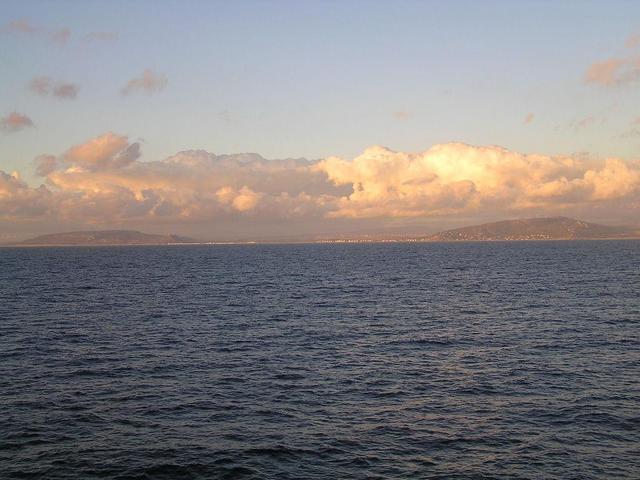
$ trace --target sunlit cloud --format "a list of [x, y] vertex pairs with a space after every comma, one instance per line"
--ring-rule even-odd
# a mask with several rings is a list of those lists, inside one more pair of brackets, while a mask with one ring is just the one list
[[4, 187], [0, 195], [8, 210], [0, 209], [1, 218], [33, 220], [43, 213], [61, 223], [106, 224], [114, 222], [196, 224], [211, 225], [232, 219], [242, 222], [312, 222], [317, 225], [337, 219], [377, 221], [481, 216], [508, 217], [543, 213], [556, 214], [594, 208], [601, 212], [616, 212], [617, 217], [636, 218], [640, 207], [640, 163], [613, 158], [598, 160], [587, 157], [532, 155], [521, 154], [498, 147], [479, 147], [458, 143], [436, 145], [422, 152], [399, 152], [379, 146], [369, 148], [353, 159], [330, 157], [315, 161], [300, 159], [267, 160], [256, 154], [217, 155], [201, 150], [181, 152], [164, 160], [140, 161], [140, 145], [124, 135], [107, 133], [70, 148], [59, 155], [42, 155], [35, 160], [36, 173], [45, 179], [45, 186], [32, 188], [15, 176], [3, 174]]
[[0, 219], [15, 222], [26, 222], [41, 218], [47, 214], [50, 208], [56, 208], [58, 205], [58, 200], [50, 190], [43, 186], [36, 188], [31, 188], [15, 174], [8, 174], [0, 170]]
[[2, 30], [7, 33], [39, 36], [43, 38], [47, 38], [52, 42], [60, 45], [64, 45], [68, 42], [72, 34], [71, 30], [66, 27], [57, 29], [36, 25], [25, 19], [19, 19], [8, 22]]
[[154, 93], [162, 90], [167, 86], [168, 81], [165, 75], [157, 73], [151, 70], [147, 69], [138, 77], [129, 80], [125, 86], [121, 90], [122, 95], [128, 95], [135, 92], [139, 92]]
[[535, 117], [534, 113], [528, 113], [524, 118], [523, 122], [525, 125], [528, 124], [532, 123], [534, 121]]
[[53, 155], [40, 155], [34, 159], [35, 167], [35, 173], [39, 176], [44, 177], [55, 171], [58, 165], [58, 159]]
[[6, 132], [16, 132], [29, 127], [33, 127], [34, 125], [33, 121], [27, 116], [23, 114], [14, 111], [10, 113], [6, 116], [0, 119], [0, 130]]
[[[584, 78], [587, 83], [599, 85], [606, 87], [617, 87], [636, 82], [640, 79], [640, 56], [634, 55], [608, 58], [597, 61], [590, 65], [585, 73]], [[640, 35], [634, 34], [629, 37], [625, 42], [626, 48], [633, 49], [640, 44]]]
[[[66, 45], [74, 34], [69, 27], [57, 28], [34, 24], [26, 19], [17, 19], [9, 22], [0, 28], [0, 32], [23, 35], [29, 35], [47, 39], [51, 42], [60, 45]], [[83, 35], [79, 38], [87, 42], [101, 42], [112, 41], [118, 38], [117, 33], [106, 31], [94, 31]]]
[[128, 165], [135, 161], [140, 155], [140, 147], [139, 143], [129, 143], [127, 137], [109, 132], [79, 145], [74, 146], [67, 151], [62, 157], [71, 166], [90, 171], [95, 171], [107, 169], [118, 169]]
[[80, 87], [76, 84], [64, 82], [56, 82], [47, 76], [40, 76], [32, 79], [29, 84], [29, 88], [32, 92], [42, 96], [47, 96], [51, 95], [61, 99], [75, 99], [79, 91]]
[[410, 113], [409, 113], [405, 111], [396, 111], [395, 113], [394, 111], [393, 117], [398, 120], [406, 120], [411, 117]]
[[585, 79], [588, 83], [597, 84], [608, 87], [620, 86], [635, 82], [640, 78], [640, 57], [632, 58], [612, 58], [597, 62], [590, 66], [585, 75]]
[[31, 34], [39, 32], [41, 28], [34, 25], [25, 19], [19, 19], [8, 22], [3, 30], [7, 32], [14, 33]]
[[453, 143], [435, 146], [424, 152], [418, 154], [397, 152], [381, 147], [372, 147], [352, 161], [336, 158], [323, 159], [315, 168], [325, 171], [330, 180], [338, 185], [352, 185], [353, 191], [349, 196], [340, 198], [329, 216], [354, 218], [450, 215], [495, 212], [514, 213], [537, 209], [557, 210], [581, 204], [589, 204], [595, 201], [618, 200], [627, 196], [637, 196], [640, 179], [638, 164], [629, 164], [617, 158], [591, 164], [577, 158], [519, 154], [497, 147], [477, 147]]

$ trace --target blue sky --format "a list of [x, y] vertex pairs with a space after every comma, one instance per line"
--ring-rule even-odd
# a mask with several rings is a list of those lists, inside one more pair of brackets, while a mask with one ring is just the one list
[[[500, 146], [522, 154], [585, 156], [601, 160], [614, 156], [631, 162], [638, 160], [640, 103], [640, 36], [640, 1], [565, 1], [238, 1], [3, 1], [0, 12], [0, 119], [16, 112], [28, 116], [35, 126], [15, 131], [0, 132], [0, 171], [14, 172], [35, 188], [42, 180], [34, 175], [34, 157], [44, 154], [63, 156], [72, 147], [100, 137], [117, 149], [139, 141], [142, 162], [161, 160], [183, 150], [202, 149], [216, 154], [256, 152], [267, 158], [354, 158], [371, 145], [383, 145], [400, 152], [422, 152], [437, 144], [461, 142], [476, 146]], [[33, 78], [50, 77], [52, 84], [69, 83], [80, 88], [74, 100], [36, 94], [28, 87]], [[166, 88], [121, 95], [121, 88], [148, 70], [166, 81]], [[66, 42], [51, 41], [52, 34], [68, 27], [70, 34]], [[106, 32], [114, 38], [88, 41], [86, 35]], [[592, 82], [584, 80], [592, 65], [599, 67]], [[32, 32], [16, 31], [15, 21], [27, 26]]]
[[[3, 67], [0, 110], [26, 112], [37, 128], [2, 138], [1, 166], [8, 170], [19, 169], [39, 153], [59, 153], [72, 145], [109, 130], [144, 140], [144, 159], [162, 158], [184, 149], [201, 148], [220, 153], [253, 151], [268, 157], [322, 157], [330, 155], [354, 156], [372, 143], [401, 150], [422, 150], [435, 143], [454, 140], [483, 145], [497, 144], [520, 151], [556, 154], [588, 151], [598, 156], [632, 156], [639, 143], [615, 138], [637, 114], [638, 89], [605, 89], [583, 83], [584, 70], [594, 61], [625, 52], [624, 41], [640, 28], [640, 3], [636, 2], [303, 2], [3, 2], [2, 25], [19, 18], [49, 29], [68, 27], [72, 33], [67, 45], [57, 45], [35, 36], [3, 33], [0, 63]], [[34, 96], [25, 85], [39, 74], [76, 83], [82, 87], [76, 101], [64, 101]], [[169, 84], [161, 93], [121, 97], [118, 89], [146, 68], [165, 74]], [[92, 31], [116, 32], [117, 40], [86, 43], [80, 37]], [[586, 129], [571, 128], [572, 123], [591, 117], [598, 118]], [[522, 124], [528, 112], [536, 115], [530, 124]]]

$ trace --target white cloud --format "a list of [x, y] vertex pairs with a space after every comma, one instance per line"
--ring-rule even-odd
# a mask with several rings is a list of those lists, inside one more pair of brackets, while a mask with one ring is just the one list
[[255, 154], [217, 155], [203, 151], [185, 151], [161, 161], [140, 161], [139, 144], [130, 142], [126, 136], [108, 133], [71, 148], [59, 156], [41, 156], [36, 161], [38, 173], [45, 177], [46, 187], [30, 188], [18, 178], [4, 174], [5, 190], [0, 194], [9, 214], [0, 208], [0, 218], [34, 220], [44, 211], [60, 224], [158, 224], [206, 225], [210, 228], [230, 222], [255, 227], [275, 222], [288, 225], [327, 225], [335, 221], [366, 222], [374, 226], [391, 219], [398, 224], [419, 219], [522, 216], [536, 214], [564, 214], [591, 209], [611, 213], [612, 218], [637, 218], [640, 201], [640, 163], [617, 159], [591, 160], [579, 157], [527, 155], [496, 147], [477, 147], [459, 143], [436, 145], [422, 152], [397, 152], [384, 147], [371, 147], [353, 160], [335, 157], [314, 161], [299, 159], [267, 160]]

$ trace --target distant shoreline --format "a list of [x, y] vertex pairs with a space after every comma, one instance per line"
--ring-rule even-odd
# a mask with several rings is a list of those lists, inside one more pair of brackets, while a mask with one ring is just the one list
[[612, 237], [610, 238], [568, 238], [546, 239], [490, 239], [476, 240], [472, 239], [458, 240], [329, 240], [307, 241], [246, 241], [182, 243], [173, 243], [161, 244], [155, 243], [141, 244], [137, 243], [91, 244], [0, 244], [0, 248], [63, 248], [86, 247], [179, 247], [202, 246], [242, 246], [265, 245], [337, 245], [350, 244], [348, 245], [363, 244], [451, 244], [474, 243], [517, 243], [534, 242], [538, 243], [549, 242], [581, 242], [604, 241], [640, 241], [640, 237]]

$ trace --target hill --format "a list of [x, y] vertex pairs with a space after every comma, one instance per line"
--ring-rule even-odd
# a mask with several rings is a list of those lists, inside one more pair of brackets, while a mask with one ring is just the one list
[[68, 232], [44, 235], [40, 236], [20, 242], [20, 245], [63, 245], [67, 246], [80, 245], [143, 245], [178, 244], [199, 243], [195, 240], [190, 238], [173, 235], [162, 235], [148, 234], [136, 231], [122, 230], [106, 230], [102, 231], [88, 231]]
[[640, 232], [629, 227], [615, 227], [586, 222], [565, 217], [554, 217], [552, 218], [536, 218], [516, 220], [510, 220], [471, 226], [441, 232], [424, 239], [431, 241], [488, 241], [511, 240], [558, 240], [581, 239], [606, 239], [640, 237]]

